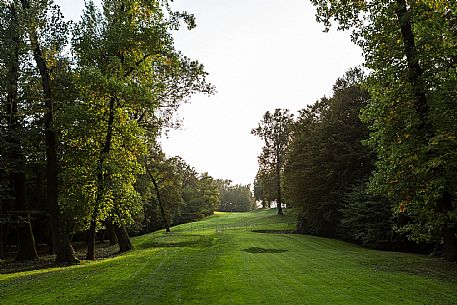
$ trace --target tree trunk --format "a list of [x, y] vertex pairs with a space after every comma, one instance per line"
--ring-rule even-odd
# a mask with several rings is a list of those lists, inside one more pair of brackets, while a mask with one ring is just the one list
[[18, 235], [18, 249], [17, 254], [15, 260], [18, 261], [22, 261], [29, 260], [38, 259], [38, 255], [36, 250], [34, 237], [30, 220], [29, 220], [24, 223], [19, 225], [17, 229]]
[[132, 245], [127, 232], [124, 225], [114, 225], [115, 230], [117, 237], [120, 249], [120, 252], [125, 252], [133, 249], [133, 245]]
[[455, 233], [455, 230], [450, 229], [447, 225], [443, 230], [443, 235], [444, 255], [446, 259], [446, 260], [454, 262], [457, 261], [457, 241]]
[[86, 256], [86, 260], [95, 260], [95, 245], [96, 225], [96, 221], [92, 220], [90, 224], [90, 227], [88, 232], [87, 243], [87, 247], [88, 245]]
[[102, 230], [98, 232], [98, 242], [101, 244], [105, 243], [104, 242], [105, 236], [105, 232], [106, 231]]
[[277, 157], [276, 171], [276, 175], [277, 191], [277, 210], [278, 210], [277, 214], [279, 215], [283, 215], [282, 204], [281, 182], [280, 172], [280, 168], [279, 153]]
[[[19, 212], [20, 222], [17, 226], [17, 230], [18, 246], [15, 260], [20, 261], [38, 259], [32, 227], [31, 223], [28, 203], [26, 197], [26, 185], [25, 168], [15, 168], [17, 172], [13, 174], [13, 178], [15, 201], [16, 204], [15, 209]], [[23, 163], [26, 161], [17, 159], [17, 162]], [[17, 166], [23, 167], [23, 164]], [[18, 154], [14, 155], [19, 158]]]
[[5, 259], [5, 255], [4, 240], [4, 224], [2, 223], [0, 223], [0, 260], [1, 260]]
[[303, 234], [307, 233], [306, 232], [305, 227], [305, 220], [303, 216], [299, 216], [296, 229], [296, 233]]
[[[457, 261], [457, 246], [456, 229], [449, 223], [444, 223], [442, 226], [443, 245], [444, 251], [444, 257], [449, 261]], [[442, 197], [439, 201], [437, 207], [437, 211], [438, 213], [446, 215], [454, 209], [452, 204], [453, 198], [449, 192], [445, 192]]]
[[47, 236], [48, 240], [48, 250], [50, 255], [54, 255], [56, 253], [54, 243], [53, 231], [51, 226], [49, 224], [48, 228], [48, 232]]
[[[16, 206], [16, 210], [19, 212], [20, 222], [17, 226], [17, 230], [18, 246], [15, 261], [21, 261], [38, 259], [38, 256], [35, 243], [31, 222], [29, 208], [26, 196], [26, 185], [25, 168], [15, 170], [19, 172], [13, 173], [14, 189]], [[20, 160], [21, 164], [26, 161]]]
[[43, 57], [41, 48], [37, 33], [31, 15], [30, 5], [28, 0], [20, 0], [28, 22], [28, 31], [34, 59], [37, 65], [40, 75], [42, 83], [44, 104], [45, 108], [44, 121], [46, 156], [47, 200], [49, 213], [51, 217], [51, 225], [53, 232], [55, 251], [56, 249], [56, 263], [65, 264], [73, 264], [79, 262], [75, 255], [74, 249], [71, 245], [63, 223], [62, 222], [60, 212], [60, 207], [58, 203], [58, 169], [57, 146], [56, 134], [53, 127], [54, 115], [54, 101], [51, 86], [51, 80], [48, 67]]
[[152, 174], [149, 174], [153, 183], [156, 193], [159, 206], [162, 218], [166, 231], [166, 232], [170, 232], [170, 229], [169, 222], [165, 214], [165, 211], [163, 203], [160, 198], [160, 194], [158, 185]]
[[106, 227], [107, 225], [108, 237], [110, 242], [110, 246], [116, 245], [118, 242], [114, 226], [112, 220], [108, 219]]
[[107, 132], [104, 144], [100, 152], [99, 157], [97, 168], [97, 192], [94, 209], [92, 216], [90, 228], [88, 234], [88, 248], [86, 256], [86, 259], [91, 260], [95, 260], [95, 243], [96, 227], [98, 215], [98, 210], [101, 205], [104, 189], [104, 183], [105, 175], [103, 171], [104, 163], [110, 152], [113, 133], [113, 129], [115, 109], [115, 98], [114, 96], [110, 98], [109, 109], [109, 114], [107, 124]]
[[414, 34], [412, 30], [411, 13], [408, 9], [405, 0], [397, 0], [397, 10], [396, 12], [400, 27], [402, 39], [404, 47], [404, 51], [407, 61], [407, 65], [409, 81], [415, 97], [415, 103], [416, 111], [420, 118], [420, 123], [418, 127], [419, 131], [424, 135], [427, 141], [432, 135], [429, 133], [433, 131], [428, 121], [429, 109], [424, 84], [422, 79], [423, 71], [420, 65], [417, 55], [417, 49], [415, 43]]

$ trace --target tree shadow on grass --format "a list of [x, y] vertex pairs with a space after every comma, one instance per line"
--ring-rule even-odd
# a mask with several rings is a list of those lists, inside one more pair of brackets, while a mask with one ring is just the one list
[[283, 253], [289, 251], [285, 249], [263, 248], [259, 247], [251, 247], [243, 250], [241, 250], [250, 253]]
[[269, 230], [252, 230], [252, 232], [257, 233], [262, 233], [279, 234], [294, 234], [295, 232], [295, 230], [291, 230], [287, 229], [283, 230], [275, 230], [271, 229]]
[[202, 235], [178, 234], [169, 235], [163, 235], [157, 238], [152, 239], [144, 242], [140, 244], [139, 248], [142, 249], [150, 248], [171, 247], [194, 247], [199, 248], [212, 246], [214, 242], [212, 237]]

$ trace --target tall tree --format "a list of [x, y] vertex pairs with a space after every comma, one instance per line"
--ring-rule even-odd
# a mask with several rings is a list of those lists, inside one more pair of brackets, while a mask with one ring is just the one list
[[[55, 250], [56, 254], [56, 262], [61, 263], [74, 263], [78, 262], [62, 221], [58, 199], [59, 192], [58, 181], [58, 168], [57, 141], [56, 132], [54, 124], [54, 113], [55, 105], [50, 68], [50, 64], [63, 49], [66, 40], [66, 36], [67, 25], [63, 22], [61, 14], [57, 6], [53, 5], [52, 1], [36, 1], [20, 0], [24, 14], [26, 31], [28, 35], [28, 39], [35, 63], [41, 78], [44, 107], [44, 126], [46, 153], [46, 163], [47, 193], [48, 209], [51, 219], [51, 224]], [[42, 40], [40, 40], [40, 33], [42, 38], [48, 38], [47, 44], [49, 50], [44, 49]]]
[[347, 72], [344, 77], [337, 80], [332, 97], [322, 99], [302, 110], [293, 130], [284, 173], [284, 181], [285, 197], [299, 208], [298, 232], [303, 233], [310, 233], [328, 236], [335, 236], [341, 219], [340, 209], [342, 208], [345, 195], [358, 180], [366, 178], [371, 174], [374, 156], [371, 151], [361, 144], [361, 140], [367, 137], [368, 131], [367, 126], [360, 121], [359, 116], [360, 109], [367, 103], [368, 93], [359, 86], [362, 80], [362, 72], [358, 69], [354, 69]]
[[276, 109], [273, 114], [267, 111], [264, 115], [257, 128], [252, 129], [251, 133], [260, 137], [264, 142], [262, 153], [259, 157], [259, 166], [274, 171], [275, 177], [276, 198], [278, 214], [283, 214], [282, 209], [281, 177], [285, 159], [285, 155], [290, 136], [290, 128], [293, 121], [293, 115], [286, 109]]
[[4, 23], [3, 33], [0, 34], [2, 47], [3, 51], [0, 57], [0, 62], [6, 69], [5, 73], [6, 87], [4, 93], [5, 100], [0, 104], [6, 103], [2, 111], [5, 115], [6, 127], [4, 155], [9, 165], [6, 169], [10, 180], [11, 194], [14, 199], [14, 208], [17, 214], [18, 252], [17, 250], [16, 260], [22, 260], [37, 259], [37, 254], [30, 217], [29, 208], [26, 191], [26, 178], [27, 164], [25, 150], [26, 145], [22, 139], [24, 135], [25, 128], [23, 127], [25, 119], [21, 112], [21, 104], [23, 100], [20, 95], [20, 57], [25, 52], [22, 40], [23, 32], [23, 27], [20, 23], [20, 16], [17, 10], [17, 3], [12, 2], [8, 4], [2, 4], [1, 9], [2, 19]]
[[375, 174], [371, 180], [371, 187], [374, 192], [387, 194], [397, 207], [397, 213], [406, 214], [411, 221], [401, 229], [414, 240], [423, 240], [443, 243], [446, 259], [453, 261], [457, 260], [456, 186], [457, 182], [453, 174], [457, 168], [456, 153], [457, 149], [455, 116], [457, 109], [455, 101], [457, 95], [455, 70], [457, 65], [455, 50], [457, 44], [456, 25], [457, 8], [453, 0], [434, 1], [416, 0], [409, 1], [401, 0], [367, 1], [312, 0], [317, 7], [317, 19], [329, 27], [333, 18], [337, 21], [340, 29], [353, 29], [353, 40], [362, 47], [365, 58], [365, 64], [372, 72], [368, 80], [371, 101], [364, 111], [364, 119], [370, 123], [372, 131], [369, 142], [375, 148], [379, 158]]
[[[174, 49], [172, 37], [170, 31], [179, 27], [179, 23], [183, 18], [191, 28], [194, 20], [191, 15], [170, 11], [166, 1], [107, 1], [103, 1], [103, 13], [99, 12], [91, 1], [87, 2], [83, 19], [76, 29], [74, 48], [80, 71], [81, 88], [85, 91], [83, 102], [90, 108], [92, 103], [97, 103], [99, 108], [90, 109], [103, 123], [101, 127], [103, 137], [99, 136], [100, 132], [92, 134], [98, 147], [98, 156], [95, 162], [95, 180], [93, 184], [94, 193], [89, 231], [87, 259], [94, 259], [95, 232], [99, 223], [110, 213], [122, 227], [131, 221], [129, 209], [127, 203], [134, 209], [138, 206], [139, 195], [134, 188], [135, 176], [141, 168], [138, 158], [143, 154], [148, 137], [154, 137], [173, 111], [194, 92], [209, 92], [213, 89], [205, 80], [206, 75], [202, 65], [185, 57]], [[130, 162], [128, 171], [118, 157], [118, 153], [125, 154]], [[114, 178], [127, 174], [132, 175], [127, 179], [118, 179], [119, 184], [113, 183]], [[116, 195], [123, 196], [122, 200], [114, 199]], [[125, 196], [127, 188], [131, 196]]]

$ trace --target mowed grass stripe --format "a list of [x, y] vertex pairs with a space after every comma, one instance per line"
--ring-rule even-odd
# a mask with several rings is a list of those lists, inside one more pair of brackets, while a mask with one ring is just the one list
[[[457, 267], [440, 259], [434, 259], [421, 255], [374, 251], [336, 240], [303, 235], [287, 234], [254, 233], [246, 230], [251, 228], [250, 224], [256, 224], [255, 229], [270, 230], [282, 230], [289, 227], [293, 216], [276, 216], [274, 209], [247, 213], [219, 213], [202, 222], [174, 227], [172, 234], [158, 232], [133, 239], [137, 250], [112, 258], [72, 267], [32, 271], [15, 274], [0, 275], [0, 304], [7, 304], [337, 304], [457, 304]], [[246, 226], [217, 233], [214, 226], [243, 223]]]

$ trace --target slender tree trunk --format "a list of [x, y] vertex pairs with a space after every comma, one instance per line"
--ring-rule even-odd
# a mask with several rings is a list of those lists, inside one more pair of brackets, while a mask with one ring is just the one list
[[96, 225], [96, 221], [92, 220], [91, 219], [90, 227], [88, 232], [87, 241], [87, 245], [88, 247], [85, 260], [95, 260], [95, 245]]
[[42, 83], [45, 110], [44, 121], [46, 154], [47, 182], [47, 194], [48, 208], [51, 218], [51, 225], [53, 232], [54, 242], [56, 253], [56, 262], [62, 264], [71, 264], [79, 262], [75, 255], [74, 250], [70, 242], [60, 215], [60, 207], [58, 203], [58, 169], [57, 146], [56, 134], [53, 127], [54, 115], [54, 101], [51, 86], [51, 80], [48, 67], [43, 57], [41, 47], [31, 14], [30, 5], [28, 0], [20, 0], [28, 21], [28, 31], [34, 59], [36, 63], [41, 77]]
[[162, 218], [166, 231], [166, 232], [170, 232], [170, 228], [169, 221], [166, 216], [164, 207], [163, 203], [160, 198], [160, 193], [158, 185], [152, 174], [149, 174], [154, 186], [156, 193], [159, 206]]
[[283, 215], [282, 204], [281, 182], [280, 163], [279, 158], [279, 154], [277, 157], [276, 172], [276, 180], [277, 186], [276, 184], [277, 190], [277, 207], [278, 211], [277, 214], [279, 215]]
[[105, 186], [104, 187], [105, 182], [104, 165], [106, 159], [109, 155], [111, 147], [112, 138], [113, 134], [114, 116], [115, 112], [116, 100], [114, 96], [111, 96], [109, 104], [109, 111], [107, 125], [107, 131], [104, 145], [100, 152], [97, 169], [97, 194], [94, 209], [88, 234], [88, 248], [86, 256], [86, 259], [91, 260], [95, 260], [95, 243], [96, 227], [98, 215], [98, 210], [101, 205], [101, 203]]
[[115, 230], [117, 237], [120, 249], [120, 252], [125, 252], [133, 249], [133, 245], [132, 245], [125, 227], [124, 225], [114, 225]]

